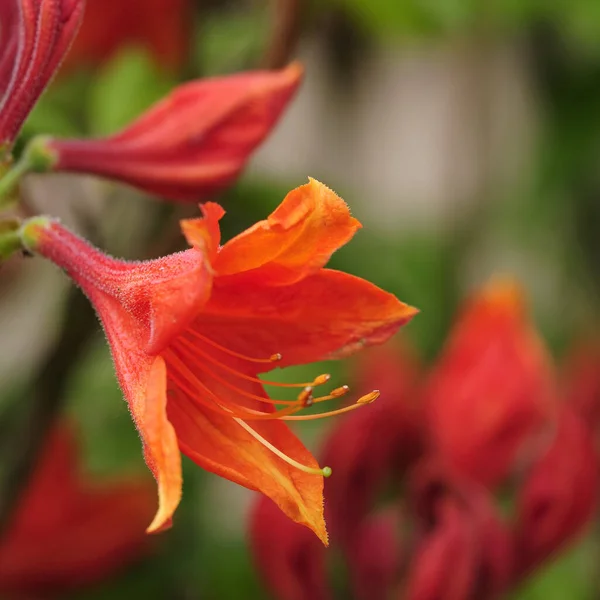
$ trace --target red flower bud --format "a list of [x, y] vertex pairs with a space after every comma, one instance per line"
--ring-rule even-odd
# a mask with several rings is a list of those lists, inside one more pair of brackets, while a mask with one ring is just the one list
[[89, 173], [121, 181], [166, 198], [183, 201], [197, 201], [220, 191], [233, 181], [241, 171], [255, 149], [272, 130], [300, 83], [303, 68], [296, 62], [280, 72], [259, 71], [191, 82], [180, 86], [121, 132], [109, 137], [95, 140], [46, 139], [47, 149], [54, 153], [54, 170]]
[[349, 576], [352, 582], [353, 596], [358, 600], [384, 600], [389, 598], [389, 594], [398, 578], [402, 566], [403, 552], [401, 545], [401, 524], [400, 513], [397, 507], [391, 507], [370, 516], [357, 526], [348, 558], [349, 566]]
[[[499, 516], [488, 491], [477, 484], [447, 478], [436, 463], [421, 463], [414, 472], [411, 488], [412, 495], [411, 500], [420, 525], [421, 542], [417, 550], [409, 576], [409, 598], [454, 598], [463, 600], [488, 600], [496, 598], [508, 588], [513, 570], [513, 553], [511, 537], [507, 528]], [[454, 579], [447, 596], [443, 591], [449, 579]]]
[[551, 366], [544, 347], [528, 320], [521, 292], [517, 285], [509, 281], [494, 281], [470, 302], [456, 324], [448, 343], [430, 379], [427, 392], [430, 414], [432, 441], [440, 456], [451, 470], [489, 486], [498, 485], [510, 471], [527, 443], [553, 411], [555, 391]]
[[272, 594], [279, 600], [325, 600], [331, 597], [326, 581], [325, 562], [325, 548], [309, 530], [289, 520], [272, 501], [262, 496], [256, 504], [251, 518], [250, 529], [250, 540], [254, 561], [259, 572]]
[[518, 564], [520, 575], [525, 574], [538, 564], [573, 540], [591, 520], [597, 499], [598, 477], [598, 467], [590, 434], [581, 419], [570, 410], [564, 410], [561, 415], [555, 437], [546, 452], [534, 466], [519, 495], [516, 540], [518, 551]]
[[323, 463], [332, 466], [335, 476], [327, 480], [325, 489], [327, 515], [333, 540], [348, 548], [357, 525], [370, 510], [386, 482], [397, 479], [401, 471], [419, 455], [422, 446], [418, 398], [415, 392], [419, 369], [415, 360], [406, 352], [387, 345], [365, 351], [361, 357], [359, 378], [359, 388], [370, 390], [375, 383], [382, 395], [367, 411], [358, 411], [341, 419], [326, 440], [322, 455]]
[[596, 341], [590, 341], [578, 345], [572, 350], [567, 359], [564, 367], [563, 376], [564, 391], [566, 399], [566, 404], [570, 407], [585, 421], [588, 426], [596, 435], [600, 434], [600, 344]]
[[479, 551], [475, 527], [468, 515], [464, 513], [454, 500], [446, 498], [436, 508], [436, 525], [432, 530], [421, 542], [417, 548], [409, 574], [406, 593], [407, 600], [469, 600], [476, 581]]
[[4, 0], [0, 5], [0, 23], [3, 34], [3, 50], [0, 59], [0, 146], [10, 147], [33, 106], [49, 82], [67, 51], [75, 35], [79, 24], [84, 4], [84, 0]]

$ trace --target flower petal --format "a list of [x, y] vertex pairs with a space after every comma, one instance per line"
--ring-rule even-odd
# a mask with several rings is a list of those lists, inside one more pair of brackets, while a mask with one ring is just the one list
[[231, 349], [249, 356], [267, 357], [280, 352], [283, 358], [277, 365], [299, 364], [347, 355], [366, 345], [382, 343], [413, 317], [417, 311], [383, 290], [364, 280], [341, 272], [325, 269], [294, 285], [275, 287], [253, 285], [228, 278], [226, 285], [217, 277], [211, 298], [194, 324], [204, 335], [212, 338]]
[[[216, 413], [202, 405], [196, 398], [177, 391], [179, 382], [169, 374], [169, 389], [174, 390], [168, 405], [168, 416], [176, 431], [181, 451], [203, 468], [241, 485], [261, 492], [272, 499], [289, 518], [312, 529], [323, 542], [328, 543], [323, 514], [323, 476], [305, 473], [285, 462], [254, 437], [232, 417]], [[316, 460], [282, 421], [252, 421], [248, 423], [257, 433], [281, 451], [299, 462], [312, 468], [318, 468]], [[230, 397], [232, 403], [239, 403], [239, 394], [214, 379], [207, 373], [199, 372], [193, 374], [225, 404]], [[235, 385], [249, 394], [265, 397], [265, 392], [260, 384], [241, 380]], [[264, 408], [259, 401], [254, 401], [254, 409]], [[170, 372], [169, 358], [167, 364]]]
[[118, 379], [143, 442], [145, 459], [158, 484], [159, 506], [157, 513], [147, 531], [155, 532], [170, 525], [170, 520], [180, 500], [182, 484], [181, 459], [175, 432], [166, 415], [166, 371], [164, 361], [159, 357], [149, 357], [140, 347], [139, 342], [141, 325], [112, 298], [99, 293], [91, 300], [101, 316], [112, 353]]
[[326, 264], [333, 252], [349, 241], [361, 224], [351, 216], [347, 204], [327, 187], [313, 178], [308, 183], [290, 191], [278, 208], [266, 219], [256, 224], [224, 245], [215, 264], [215, 269], [219, 275], [244, 274], [244, 279], [255, 279], [267, 285], [289, 285], [315, 272]]
[[181, 459], [175, 430], [167, 418], [167, 399], [166, 390], [167, 376], [165, 363], [162, 358], [157, 357], [153, 364], [148, 377], [145, 398], [145, 409], [139, 425], [144, 444], [144, 452], [146, 460], [158, 483], [159, 499], [159, 509], [148, 529], [149, 533], [158, 531], [170, 525], [170, 520], [181, 499], [182, 487]]

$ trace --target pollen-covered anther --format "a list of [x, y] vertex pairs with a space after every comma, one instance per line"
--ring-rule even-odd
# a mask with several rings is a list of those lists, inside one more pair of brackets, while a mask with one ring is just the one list
[[380, 397], [380, 390], [373, 390], [373, 391], [361, 397], [357, 400], [356, 404], [362, 405], [366, 404], [370, 404]]
[[306, 386], [302, 391], [297, 398], [298, 402], [304, 407], [308, 407], [312, 406], [314, 402], [313, 391], [313, 386]]
[[350, 389], [348, 385], [343, 385], [343, 386], [336, 388], [335, 389], [331, 391], [329, 395], [334, 398], [338, 398], [343, 396], [348, 393]]
[[273, 362], [277, 362], [282, 360], [282, 355], [279, 353], [275, 353], [269, 357], [269, 361]]

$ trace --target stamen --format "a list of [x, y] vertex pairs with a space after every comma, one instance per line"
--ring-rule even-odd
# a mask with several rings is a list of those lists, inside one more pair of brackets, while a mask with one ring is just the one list
[[354, 404], [332, 411], [308, 415], [286, 415], [280, 416], [281, 420], [294, 421], [304, 421], [315, 420], [328, 417], [335, 416], [346, 413], [373, 402], [378, 398], [380, 394], [379, 390], [375, 390], [358, 399]]
[[241, 426], [251, 435], [277, 456], [292, 466], [308, 474], [320, 475], [324, 477], [328, 477], [331, 475], [332, 471], [330, 467], [316, 468], [307, 466], [302, 464], [288, 456], [278, 449], [241, 419], [234, 417], [234, 420]]
[[187, 332], [221, 351], [230, 355], [250, 362], [261, 363], [270, 363], [279, 361], [282, 359], [282, 355], [278, 353], [272, 355], [268, 358], [254, 358], [234, 351], [217, 343], [213, 340], [200, 334], [191, 327]]
[[187, 347], [190, 351], [195, 352], [206, 360], [228, 372], [248, 381], [276, 387], [289, 388], [295, 388], [320, 385], [330, 380], [330, 374], [324, 374], [318, 375], [312, 382], [298, 383], [283, 383], [261, 379], [248, 375], [220, 362], [211, 355], [183, 337], [177, 340]]

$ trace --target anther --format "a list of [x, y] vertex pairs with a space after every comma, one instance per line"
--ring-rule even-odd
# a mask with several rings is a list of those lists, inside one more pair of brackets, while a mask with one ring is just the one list
[[369, 404], [375, 401], [380, 395], [380, 391], [378, 390], [373, 390], [373, 391], [361, 397], [357, 400], [356, 404]]
[[322, 374], [316, 377], [312, 383], [313, 386], [317, 386], [322, 385], [330, 380], [331, 376], [332, 375], [325, 373], [327, 374]]
[[349, 388], [350, 389], [348, 385], [343, 385], [343, 386], [336, 388], [330, 392], [329, 396], [334, 397], [332, 398], [337, 398], [341, 397], [349, 392]]
[[269, 359], [272, 362], [276, 362], [282, 360], [282, 356], [280, 353], [276, 353], [272, 355], [271, 355]]
[[306, 386], [302, 391], [297, 398], [298, 402], [301, 403], [303, 407], [308, 407], [313, 405], [314, 401], [313, 394], [313, 390], [312, 386]]

